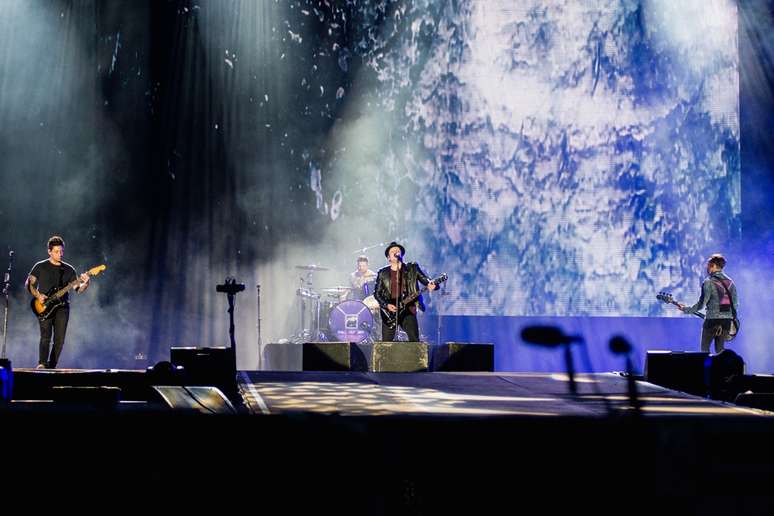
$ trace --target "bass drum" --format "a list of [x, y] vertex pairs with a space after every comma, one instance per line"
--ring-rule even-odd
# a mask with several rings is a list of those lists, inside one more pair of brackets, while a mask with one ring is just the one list
[[370, 335], [373, 328], [373, 317], [368, 307], [362, 302], [354, 300], [347, 300], [336, 305], [332, 308], [328, 318], [329, 328], [332, 338], [338, 341], [359, 343], [367, 340]]

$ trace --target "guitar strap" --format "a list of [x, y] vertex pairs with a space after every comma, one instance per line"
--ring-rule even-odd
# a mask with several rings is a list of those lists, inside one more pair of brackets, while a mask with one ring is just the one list
[[733, 299], [730, 293], [729, 289], [723, 281], [719, 281], [715, 282], [713, 279], [713, 282], [718, 283], [723, 287], [729, 299], [733, 318], [736, 320], [737, 319], [737, 315], [736, 310], [733, 303]]
[[[736, 324], [738, 330], [739, 325], [736, 310], [734, 306], [733, 299], [730, 293], [729, 289], [723, 281], [719, 281], [725, 290], [730, 302], [733, 320]], [[717, 335], [719, 336], [722, 332], [719, 331]]]

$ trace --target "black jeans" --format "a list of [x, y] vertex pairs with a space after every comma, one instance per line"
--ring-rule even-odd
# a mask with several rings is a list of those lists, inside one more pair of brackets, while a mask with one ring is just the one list
[[731, 321], [730, 319], [708, 319], [704, 321], [702, 328], [701, 341], [701, 351], [708, 352], [710, 351], [710, 344], [714, 339], [715, 347], [715, 353], [718, 353], [724, 350], [724, 344], [730, 331]]
[[[52, 316], [44, 321], [39, 321], [40, 328], [39, 359], [39, 364], [42, 364], [48, 368], [56, 368], [64, 343], [69, 317], [69, 306], [62, 306], [56, 310]], [[52, 333], [53, 331], [54, 343], [53, 349], [49, 355]]]
[[[407, 309], [397, 322], [404, 331], [405, 331], [410, 342], [419, 342], [419, 334], [417, 316]], [[396, 328], [389, 328], [389, 326], [383, 322], [382, 325], [382, 341], [393, 341], [396, 332]]]

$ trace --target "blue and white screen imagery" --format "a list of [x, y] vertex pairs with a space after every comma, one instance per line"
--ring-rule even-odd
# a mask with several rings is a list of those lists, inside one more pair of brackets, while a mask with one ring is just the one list
[[391, 165], [406, 171], [417, 186], [410, 233], [414, 254], [430, 272], [449, 272], [448, 295], [443, 298], [443, 313], [457, 315], [657, 316], [673, 314], [654, 299], [658, 290], [671, 290], [677, 299], [694, 300], [707, 254], [721, 250], [740, 235], [739, 90], [736, 6], [727, 0], [645, 1], [610, 0], [606, 2], [481, 0], [433, 10], [437, 2], [415, 2], [414, 19], [395, 60], [383, 61], [382, 78], [404, 77], [411, 87], [401, 90], [405, 140], [416, 143]]

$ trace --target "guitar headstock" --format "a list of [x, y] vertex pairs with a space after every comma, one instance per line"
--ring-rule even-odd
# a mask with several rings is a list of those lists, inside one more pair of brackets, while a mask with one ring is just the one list
[[91, 276], [96, 276], [102, 272], [107, 268], [105, 264], [100, 265], [92, 268], [87, 271], [87, 273]]
[[447, 273], [443, 273], [435, 279], [434, 278], [433, 283], [435, 283], [437, 285], [446, 281], [447, 281], [448, 277]]
[[675, 304], [674, 298], [673, 297], [671, 293], [667, 292], [661, 291], [656, 296], [657, 299], [665, 303], [671, 304]]

